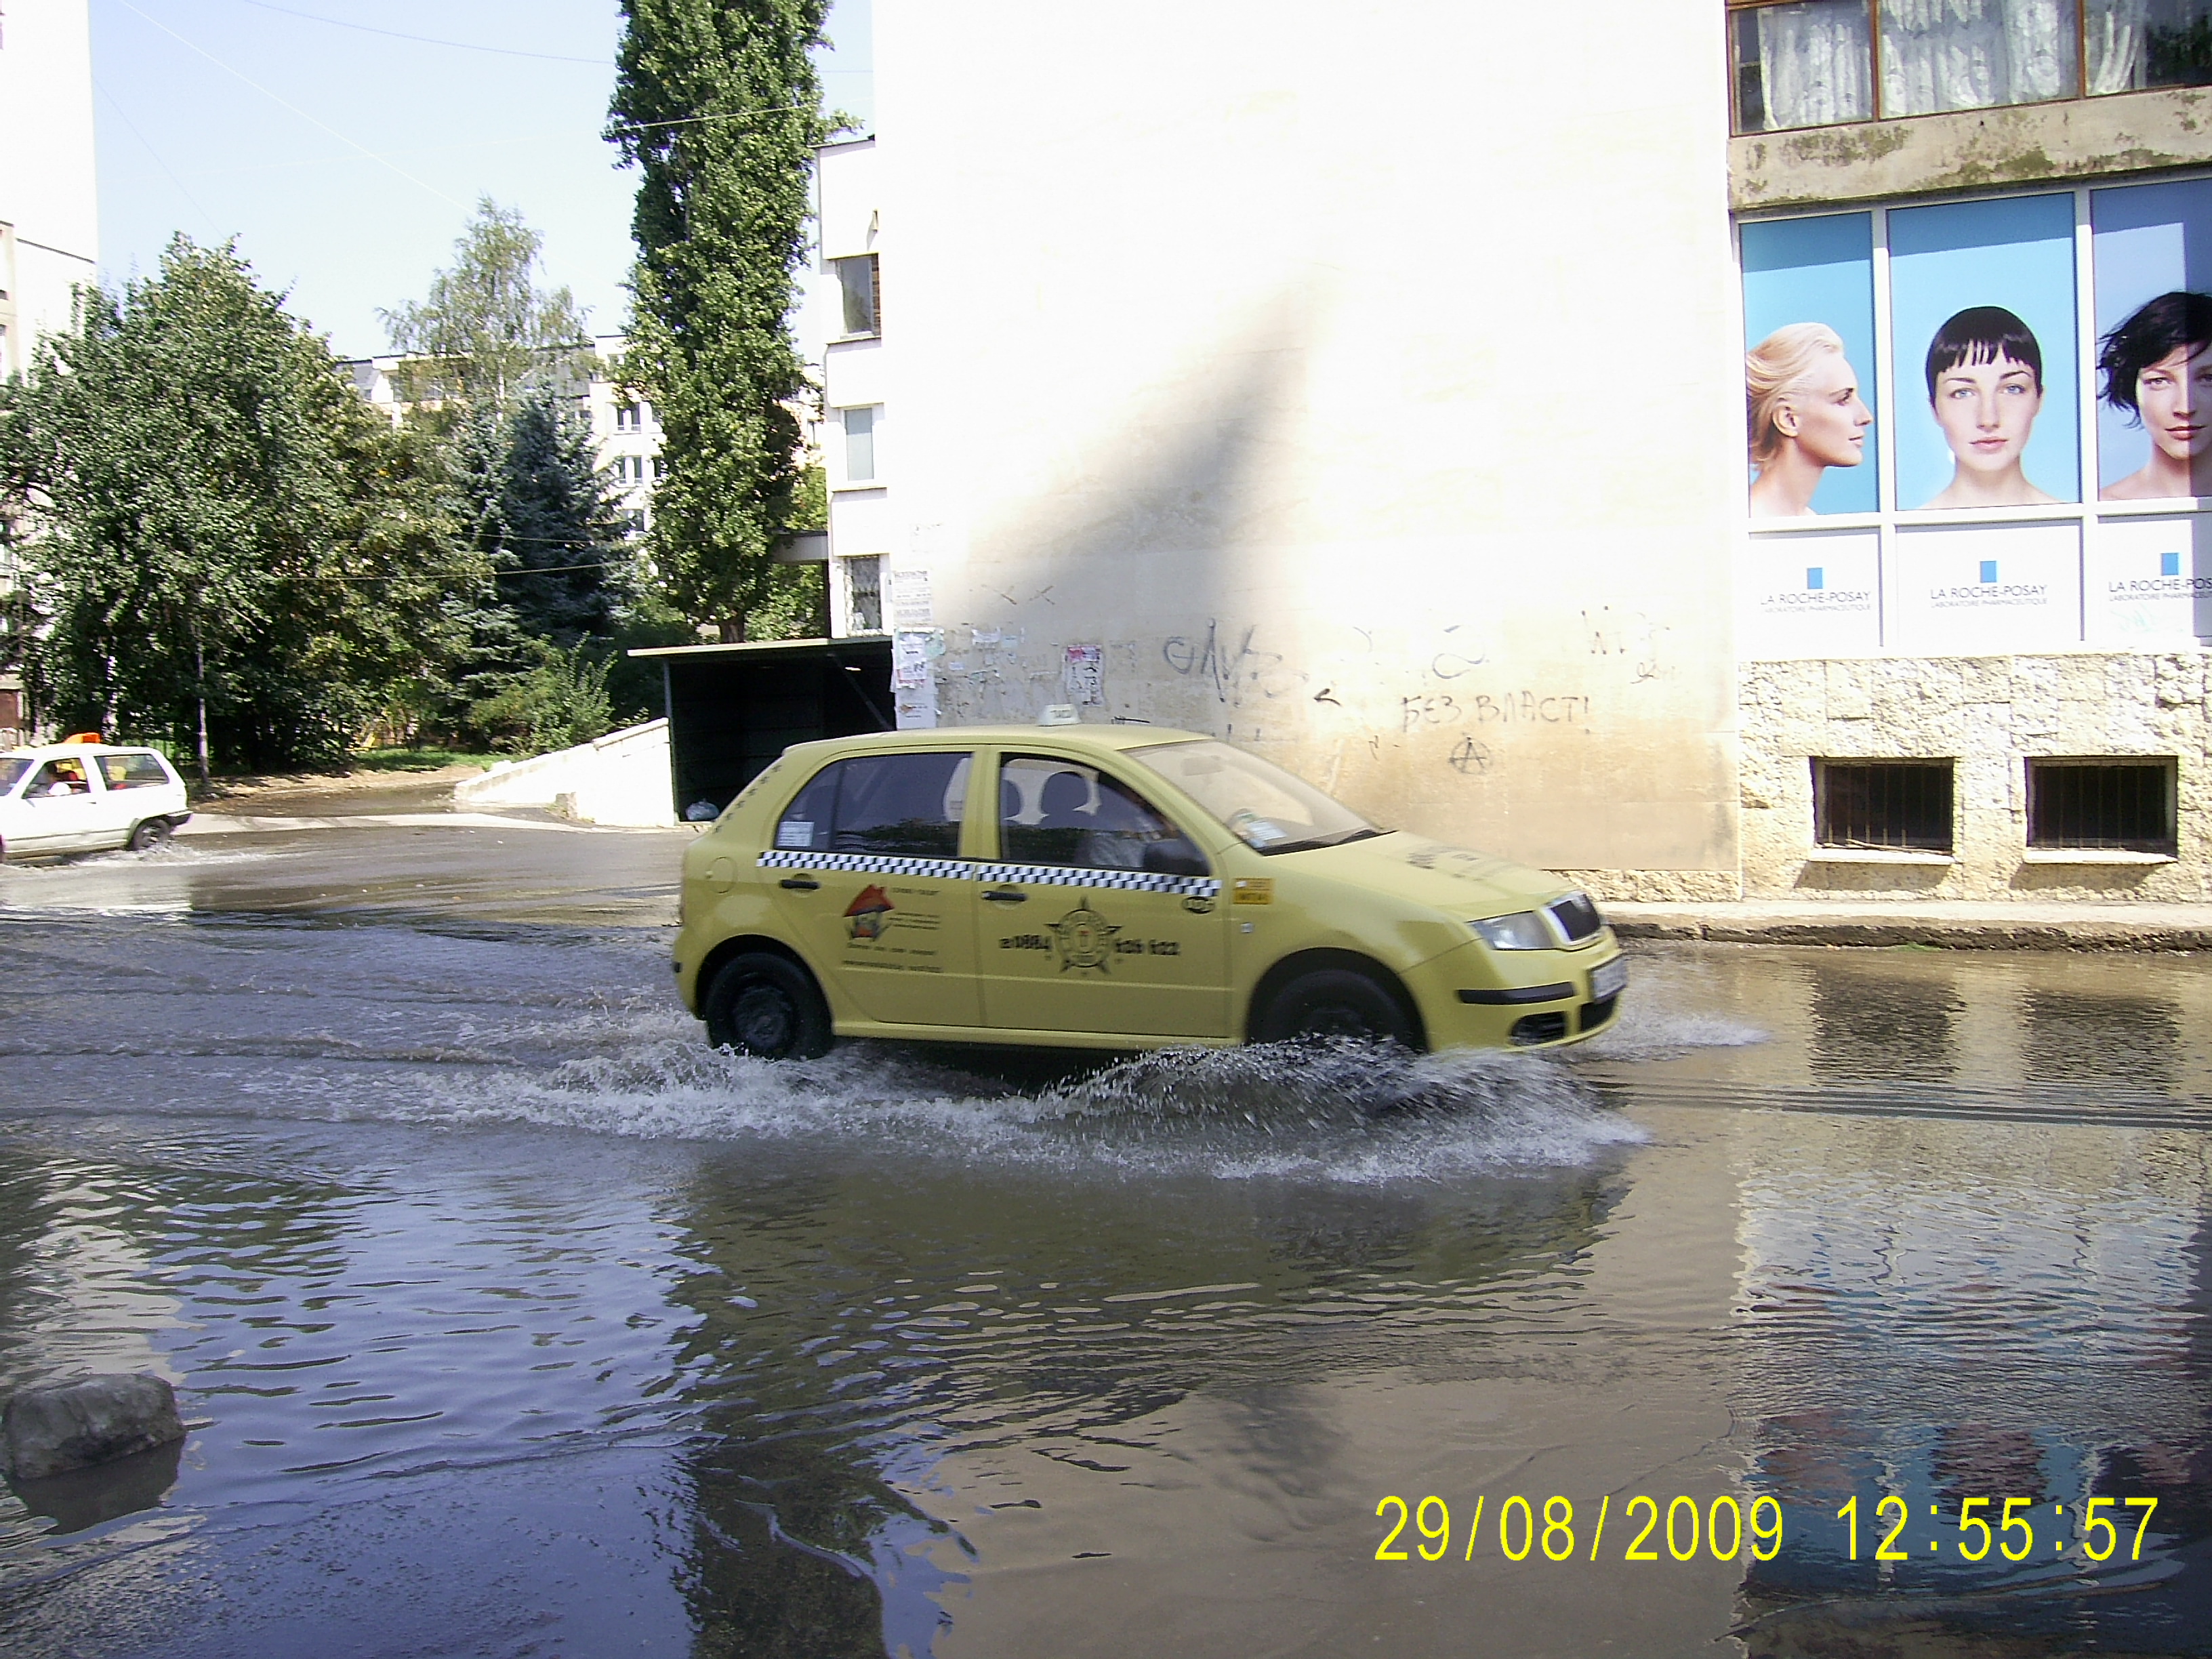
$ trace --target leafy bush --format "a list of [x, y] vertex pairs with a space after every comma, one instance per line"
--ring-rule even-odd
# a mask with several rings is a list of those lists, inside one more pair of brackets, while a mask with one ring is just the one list
[[541, 659], [531, 670], [470, 707], [468, 722], [471, 728], [490, 736], [502, 750], [520, 754], [536, 754], [572, 746], [605, 734], [614, 725], [612, 706], [607, 687], [611, 659], [586, 641], [567, 649], [540, 644]]

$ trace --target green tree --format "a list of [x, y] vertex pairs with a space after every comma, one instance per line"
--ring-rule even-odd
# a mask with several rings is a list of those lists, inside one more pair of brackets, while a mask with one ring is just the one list
[[459, 644], [444, 603], [456, 583], [487, 580], [489, 572], [457, 551], [441, 470], [420, 444], [394, 432], [346, 385], [325, 342], [289, 315], [229, 246], [204, 249], [179, 235], [151, 278], [84, 293], [74, 329], [46, 340], [28, 375], [0, 389], [0, 526], [16, 544], [33, 618], [14, 643], [40, 706], [70, 725], [167, 740], [197, 755], [203, 780], [216, 760], [260, 768], [325, 761], [343, 754], [367, 720]]
[[444, 457], [471, 554], [493, 573], [489, 590], [456, 597], [450, 614], [467, 641], [449, 684], [422, 697], [424, 722], [465, 745], [524, 748], [597, 735], [606, 728], [604, 665], [633, 564], [622, 535], [615, 488], [599, 466], [587, 422], [574, 404], [590, 369], [583, 318], [566, 288], [546, 288], [539, 274], [540, 238], [517, 213], [485, 199], [455, 245], [453, 266], [434, 274], [427, 300], [382, 313], [394, 348], [403, 354], [396, 390], [409, 406], [408, 423]]
[[795, 403], [810, 391], [787, 323], [808, 215], [812, 152], [830, 133], [809, 49], [819, 43], [826, 0], [623, 0], [625, 21], [608, 136], [641, 174], [632, 229], [641, 253], [633, 275], [635, 305], [624, 378], [656, 404], [664, 436], [649, 552], [671, 601], [687, 616], [714, 624], [726, 641], [790, 626], [802, 582], [774, 562], [774, 545], [790, 524], [803, 465]]
[[550, 386], [566, 390], [580, 374], [589, 344], [584, 312], [578, 308], [568, 287], [542, 289], [538, 279], [542, 240], [515, 210], [503, 209], [487, 196], [454, 246], [454, 265], [434, 274], [426, 301], [380, 313], [394, 351], [403, 355], [401, 396], [409, 403], [490, 407], [501, 410], [528, 390]]
[[469, 645], [447, 710], [447, 728], [458, 741], [524, 750], [561, 746], [600, 735], [613, 724], [606, 669], [633, 586], [633, 565], [618, 519], [618, 493], [597, 461], [587, 422], [562, 399], [543, 388], [526, 393], [505, 414], [481, 406], [466, 410], [445, 440], [468, 516], [473, 552], [492, 570], [496, 592], [464, 611]]
[[493, 521], [479, 528], [479, 542], [501, 576], [500, 592], [526, 632], [568, 647], [586, 636], [604, 637], [612, 633], [629, 564], [620, 519], [618, 490], [599, 465], [587, 419], [542, 390], [526, 395], [507, 415]]

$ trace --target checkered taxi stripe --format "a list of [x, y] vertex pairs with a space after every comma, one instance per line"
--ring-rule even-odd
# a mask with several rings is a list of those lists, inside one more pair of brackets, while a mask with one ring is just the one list
[[1162, 892], [1187, 897], [1213, 898], [1223, 886], [1218, 878], [1127, 870], [978, 863], [967, 860], [778, 849], [761, 852], [757, 861], [760, 867], [854, 872], [921, 879], [968, 880], [1006, 884]]

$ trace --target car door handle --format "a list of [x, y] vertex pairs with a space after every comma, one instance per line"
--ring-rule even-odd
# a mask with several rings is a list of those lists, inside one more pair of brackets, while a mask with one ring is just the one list
[[818, 890], [821, 884], [811, 877], [791, 877], [781, 879], [780, 886], [785, 890], [810, 891]]
[[1008, 903], [1025, 902], [1028, 896], [1025, 892], [1018, 890], [994, 890], [983, 891], [981, 897], [988, 902]]

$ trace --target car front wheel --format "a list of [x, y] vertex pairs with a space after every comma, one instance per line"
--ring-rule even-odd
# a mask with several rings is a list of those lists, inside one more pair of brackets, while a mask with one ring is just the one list
[[1411, 1049], [1421, 1047], [1414, 1024], [1395, 995], [1371, 977], [1348, 969], [1322, 969], [1300, 975], [1276, 992], [1253, 1027], [1253, 1041], [1259, 1042], [1335, 1038], [1394, 1042]]
[[734, 957], [716, 971], [701, 1006], [710, 1044], [767, 1060], [812, 1059], [827, 1052], [834, 1038], [830, 1013], [818, 988], [805, 969], [785, 957], [766, 952], [751, 952]]
[[131, 831], [128, 843], [129, 851], [143, 853], [168, 843], [173, 833], [172, 824], [165, 818], [152, 818], [137, 824]]

